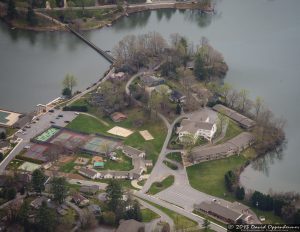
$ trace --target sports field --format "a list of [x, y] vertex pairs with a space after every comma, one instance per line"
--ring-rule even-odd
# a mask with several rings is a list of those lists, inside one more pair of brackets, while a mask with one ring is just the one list
[[31, 147], [30, 148], [23, 156], [26, 157], [33, 159], [34, 159], [46, 162], [47, 160], [47, 156], [46, 158], [45, 152], [48, 148], [48, 146], [44, 145], [36, 144]]
[[97, 136], [94, 137], [93, 137], [82, 147], [86, 150], [94, 152], [104, 154], [113, 151], [118, 144], [118, 142], [111, 140], [110, 139]]
[[46, 142], [47, 141], [52, 137], [58, 132], [59, 132], [59, 129], [51, 127], [52, 128], [50, 128], [35, 138], [37, 140], [42, 142]]
[[62, 129], [56, 137], [52, 139], [51, 140], [50, 142], [54, 144], [60, 144], [64, 146], [69, 149], [74, 149], [84, 144], [88, 138], [89, 137], [83, 134], [74, 132], [67, 130]]

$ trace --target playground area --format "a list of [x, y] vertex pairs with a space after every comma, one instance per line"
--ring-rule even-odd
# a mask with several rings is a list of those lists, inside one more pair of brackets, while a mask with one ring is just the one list
[[45, 162], [47, 161], [47, 157], [45, 153], [48, 148], [48, 146], [44, 145], [36, 144], [30, 147], [30, 149], [22, 156], [32, 159], [39, 160]]
[[35, 138], [38, 141], [45, 142], [51, 139], [54, 135], [60, 131], [58, 128], [51, 127]]
[[96, 136], [94, 137], [93, 137], [89, 140], [87, 142], [82, 148], [93, 153], [95, 153], [106, 154], [112, 151], [118, 146], [118, 142], [114, 140], [107, 138]]
[[86, 141], [88, 138], [88, 136], [83, 134], [63, 129], [55, 136], [55, 137], [50, 140], [50, 143], [55, 144], [63, 145], [65, 147], [71, 150], [73, 150], [78, 147], [82, 146]]

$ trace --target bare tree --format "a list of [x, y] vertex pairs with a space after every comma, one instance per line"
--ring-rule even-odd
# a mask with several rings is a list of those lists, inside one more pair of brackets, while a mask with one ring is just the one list
[[263, 106], [263, 99], [260, 97], [256, 97], [254, 104], [255, 114], [255, 116], [256, 120], [259, 116], [261, 110]]
[[240, 90], [239, 95], [239, 107], [241, 111], [241, 112], [245, 112], [245, 106], [248, 99], [249, 91], [245, 89], [241, 89], [243, 90]]

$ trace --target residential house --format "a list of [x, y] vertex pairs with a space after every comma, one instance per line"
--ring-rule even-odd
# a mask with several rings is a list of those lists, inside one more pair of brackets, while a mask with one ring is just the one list
[[223, 114], [232, 119], [241, 125], [241, 127], [246, 128], [244, 129], [249, 129], [253, 128], [256, 124], [256, 122], [249, 118], [227, 107], [223, 105], [219, 104], [218, 104], [213, 107], [213, 109], [216, 111]]
[[99, 175], [97, 171], [91, 169], [85, 168], [80, 168], [78, 172], [80, 174], [91, 179], [95, 179], [98, 178]]
[[144, 232], [145, 230], [145, 226], [144, 224], [133, 219], [129, 219], [131, 220], [121, 220], [120, 223], [119, 227], [117, 228], [116, 232]]
[[89, 205], [88, 208], [89, 211], [95, 214], [100, 214], [101, 213], [101, 209], [99, 205], [93, 204], [91, 205]]
[[155, 76], [147, 75], [140, 77], [142, 85], [146, 86], [147, 87], [151, 87], [160, 85], [165, 83], [165, 80], [163, 78], [159, 78]]
[[120, 112], [114, 112], [114, 113], [110, 115], [110, 118], [115, 122], [120, 122], [125, 120], [126, 118], [127, 120], [127, 116], [124, 114]]
[[146, 153], [145, 155], [145, 152], [138, 149], [134, 148], [130, 146], [125, 145], [121, 147], [120, 147], [123, 153], [128, 156], [131, 157], [145, 157]]
[[169, 97], [170, 101], [174, 102], [178, 102], [183, 103], [185, 102], [186, 96], [183, 95], [183, 94], [176, 90], [173, 90], [170, 95]]
[[186, 135], [192, 135], [195, 140], [195, 141], [200, 137], [202, 137], [210, 141], [211, 141], [217, 129], [216, 123], [211, 123], [209, 122], [209, 118], [208, 118], [204, 121], [195, 121], [188, 119], [183, 119], [181, 123], [180, 127], [177, 128], [177, 132], [180, 141], [183, 141]]
[[255, 137], [250, 133], [248, 132], [244, 132], [233, 138], [222, 144], [217, 145], [209, 147], [201, 148], [203, 147], [197, 147], [192, 150], [191, 154], [195, 163], [223, 158], [236, 154], [238, 154], [242, 151], [250, 146], [255, 142]]
[[110, 79], [115, 80], [122, 80], [126, 78], [126, 74], [123, 72], [119, 72], [117, 73], [113, 73], [110, 75]]
[[51, 200], [51, 199], [48, 198], [44, 196], [39, 196], [41, 197], [38, 197], [30, 203], [31, 206], [36, 209], [39, 209], [42, 204], [42, 202], [46, 202], [47, 204], [48, 205]]
[[89, 200], [80, 194], [78, 193], [74, 193], [76, 194], [73, 194], [72, 198], [73, 202], [79, 206], [83, 207], [84, 206], [88, 205], [89, 204]]

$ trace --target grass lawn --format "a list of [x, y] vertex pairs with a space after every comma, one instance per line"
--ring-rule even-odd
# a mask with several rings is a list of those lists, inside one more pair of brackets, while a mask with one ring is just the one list
[[[80, 115], [67, 125], [67, 129], [68, 128], [76, 130], [87, 133], [98, 133], [114, 137], [116, 137], [106, 132], [115, 126], [125, 127], [135, 132], [126, 138], [123, 138], [125, 144], [140, 149], [145, 150], [147, 155], [146, 159], [151, 159], [154, 165], [163, 145], [167, 132], [167, 130], [163, 122], [159, 118], [155, 121], [146, 119], [142, 109], [138, 108], [134, 108], [123, 112], [127, 115], [128, 119], [118, 123], [114, 122], [108, 118], [100, 118], [104, 121], [110, 125], [109, 127], [105, 125], [98, 120], [94, 118], [87, 115]], [[138, 133], [142, 130], [148, 130], [154, 138], [153, 140], [145, 141], [143, 137]], [[143, 122], [141, 126], [137, 127], [136, 124], [137, 121], [141, 121]]]
[[60, 165], [59, 171], [67, 173], [69, 173], [75, 168], [73, 167], [77, 165], [73, 162], [69, 162], [65, 164], [61, 166]]
[[[224, 176], [227, 171], [232, 170], [238, 168], [246, 162], [246, 158], [242, 155], [239, 156], [235, 155], [228, 158], [201, 163], [188, 167], [187, 170], [189, 181], [192, 187], [202, 192], [225, 199], [230, 201], [234, 200], [233, 196], [227, 192], [224, 181]], [[226, 193], [226, 196], [223, 195]]]
[[175, 152], [171, 153], [167, 154], [167, 155], [166, 157], [171, 160], [173, 160], [177, 162], [182, 164], [182, 157], [180, 152]]
[[163, 163], [168, 167], [173, 170], [177, 170], [178, 168], [178, 166], [177, 165], [170, 162], [166, 160], [164, 160]]
[[97, 119], [87, 115], [80, 114], [72, 121], [65, 127], [71, 129], [72, 129], [83, 132], [92, 134], [97, 133], [108, 135], [107, 130], [111, 129], [110, 128], [103, 124], [98, 120]]
[[141, 209], [142, 218], [142, 222], [149, 222], [155, 219], [160, 218], [160, 216], [151, 210], [147, 208], [143, 209]]
[[170, 175], [160, 182], [155, 182], [151, 185], [149, 190], [148, 193], [149, 194], [153, 195], [156, 194], [161, 191], [171, 186], [174, 182], [174, 176], [172, 175]]
[[96, 179], [93, 181], [104, 183], [109, 183], [110, 180], [114, 180], [118, 182], [119, 182], [119, 184], [123, 187], [121, 188], [127, 189], [131, 189], [138, 190], [140, 189], [134, 188], [131, 184], [131, 180], [123, 179], [117, 180], [119, 179]]
[[128, 171], [133, 169], [132, 160], [132, 159], [123, 154], [121, 151], [117, 151], [117, 157], [121, 160], [116, 160], [116, 161], [108, 159], [106, 161], [104, 165], [104, 168], [98, 169], [101, 170], [113, 170], [124, 171]]
[[146, 184], [147, 179], [143, 179], [143, 180], [137, 182], [138, 185], [143, 186], [144, 186], [145, 182]]
[[166, 214], [172, 219], [175, 225], [176, 229], [180, 229], [185, 228], [185, 229], [190, 227], [194, 227], [198, 225], [198, 223], [184, 216], [166, 208], [151, 202], [143, 199], [145, 201], [152, 205]]
[[233, 138], [239, 134], [243, 132], [243, 130], [238, 124], [233, 121], [234, 120], [229, 119], [228, 125], [225, 136], [224, 138], [220, 140], [217, 144], [220, 144], [225, 142]]
[[266, 220], [263, 222], [261, 223], [266, 224], [284, 224], [284, 221], [279, 217], [275, 215], [274, 215], [272, 211], [264, 211], [257, 209], [253, 207], [250, 208], [255, 212], [258, 217], [262, 216], [265, 217]]
[[17, 170], [19, 166], [20, 166], [25, 162], [22, 160], [15, 159], [11, 161], [8, 166], [8, 169], [13, 170]]

